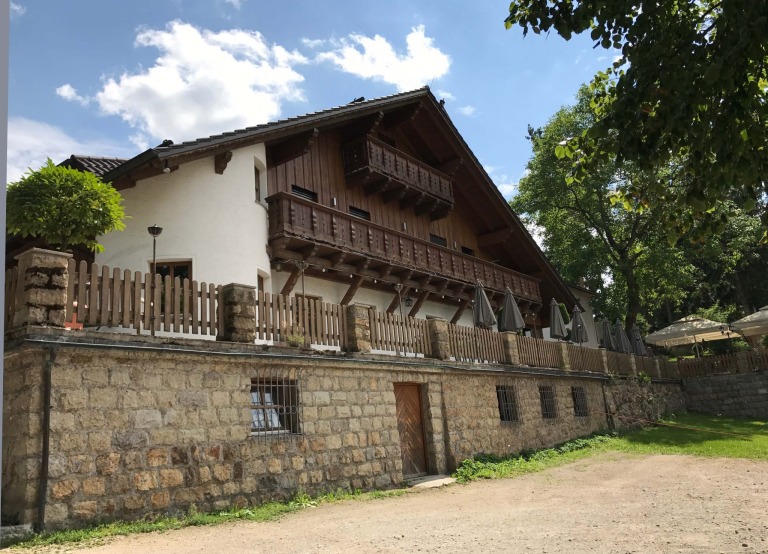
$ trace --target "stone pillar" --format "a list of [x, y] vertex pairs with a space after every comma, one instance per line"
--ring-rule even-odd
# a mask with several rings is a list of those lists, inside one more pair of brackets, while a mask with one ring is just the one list
[[601, 356], [601, 368], [603, 373], [607, 374], [609, 373], [608, 366], [608, 350], [606, 349], [601, 348], [600, 350]]
[[652, 358], [653, 366], [653, 373], [652, 377], [660, 378], [662, 377], [661, 372], [660, 363], [659, 365], [659, 360], [654, 358], [653, 360]]
[[519, 366], [521, 363], [516, 336], [518, 335], [515, 332], [501, 332], [504, 357], [504, 363]]
[[15, 257], [18, 262], [17, 302], [13, 322], [13, 328], [28, 325], [35, 325], [55, 327], [63, 327], [66, 319], [67, 290], [69, 281], [68, 264], [71, 254], [37, 248], [33, 248]]
[[371, 329], [368, 308], [354, 305], [349, 305], [346, 313], [347, 321], [347, 326], [346, 349], [350, 352], [370, 353], [371, 349]]
[[568, 351], [568, 343], [566, 342], [558, 341], [561, 349], [562, 369], [567, 370], [571, 369], [570, 359]]
[[752, 366], [750, 363], [749, 357], [751, 354], [751, 352], [736, 352], [736, 365], [738, 373], [748, 373], [752, 371]]
[[256, 287], [247, 285], [231, 283], [222, 287], [220, 302], [223, 302], [223, 315], [221, 325], [221, 333], [217, 335], [215, 340], [246, 343], [254, 343], [256, 336]]
[[452, 354], [450, 347], [448, 331], [448, 321], [441, 318], [427, 318], [428, 330], [432, 353], [431, 357], [443, 360], [448, 360]]
[[637, 367], [636, 356], [633, 354], [629, 354], [630, 358], [630, 371], [629, 375], [632, 376], [637, 376], [639, 373], [637, 369]]

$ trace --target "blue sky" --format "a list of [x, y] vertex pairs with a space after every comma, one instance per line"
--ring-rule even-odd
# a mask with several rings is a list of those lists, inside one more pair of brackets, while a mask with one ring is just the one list
[[520, 28], [503, 29], [507, 2], [412, 1], [390, 0], [386, 3], [302, 0], [280, 2], [257, 0], [132, 0], [128, 2], [100, 0], [12, 0], [11, 9], [9, 105], [8, 181], [16, 180], [28, 167], [38, 168], [48, 156], [57, 163], [72, 154], [130, 157], [168, 137], [177, 142], [347, 103], [358, 96], [372, 98], [429, 85], [438, 98], [446, 98], [446, 108], [461, 133], [505, 196], [510, 198], [531, 154], [526, 135], [527, 125], [541, 126], [561, 106], [571, 102], [580, 84], [611, 63], [611, 52], [593, 48], [587, 37], [578, 37], [567, 43], [556, 35], [523, 37]]

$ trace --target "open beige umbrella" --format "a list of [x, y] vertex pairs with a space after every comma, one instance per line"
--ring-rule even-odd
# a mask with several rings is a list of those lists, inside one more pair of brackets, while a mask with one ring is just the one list
[[731, 324], [733, 329], [744, 336], [754, 336], [768, 334], [768, 305], [761, 308], [756, 312], [736, 321]]
[[728, 334], [722, 331], [727, 328], [727, 324], [717, 322], [696, 316], [689, 316], [678, 320], [669, 326], [653, 333], [645, 337], [645, 343], [667, 347], [690, 344], [706, 341], [724, 340], [729, 338]]

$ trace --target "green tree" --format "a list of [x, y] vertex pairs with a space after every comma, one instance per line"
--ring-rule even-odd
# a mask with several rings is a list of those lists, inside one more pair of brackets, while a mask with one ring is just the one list
[[[587, 128], [571, 136], [568, 144], [573, 160], [572, 178], [585, 179], [611, 159], [620, 165], [627, 161], [652, 174], [659, 167], [676, 167], [674, 178], [625, 182], [622, 189], [627, 198], [671, 206], [669, 220], [678, 234], [695, 232], [706, 235], [722, 232], [728, 213], [712, 211], [729, 198], [749, 210], [768, 193], [768, 40], [768, 2], [749, 0], [660, 0], [640, 3], [628, 0], [555, 1], [551, 0], [512, 0], [505, 23], [508, 28], [519, 24], [525, 34], [555, 31], [568, 41], [572, 35], [589, 32], [597, 47], [617, 50], [620, 54], [611, 67], [597, 74], [590, 85], [592, 106], [597, 116]], [[760, 213], [764, 239], [768, 237], [768, 210]]]
[[611, 318], [623, 317], [627, 326], [635, 323], [642, 312], [670, 302], [676, 306], [682, 299], [682, 290], [691, 282], [693, 270], [680, 251], [666, 242], [663, 207], [647, 201], [616, 201], [616, 189], [630, 184], [643, 191], [646, 199], [650, 198], [649, 174], [626, 163], [622, 168], [608, 162], [596, 167], [589, 176], [581, 180], [565, 180], [571, 168], [567, 156], [560, 158], [556, 155], [568, 147], [565, 139], [590, 127], [594, 121], [587, 90], [582, 89], [576, 106], [563, 108], [552, 117], [543, 129], [529, 131], [534, 153], [528, 164], [528, 174], [521, 181], [518, 194], [511, 202], [512, 208], [527, 221], [543, 229], [544, 250], [567, 281], [576, 282], [583, 277], [588, 287], [598, 293], [593, 304], [598, 312]]
[[41, 237], [51, 246], [65, 250], [76, 245], [84, 245], [95, 251], [102, 251], [103, 247], [97, 242], [97, 237], [111, 231], [124, 229], [125, 214], [120, 194], [112, 187], [93, 174], [55, 165], [49, 158], [45, 165], [35, 172], [31, 170], [18, 181], [7, 185], [7, 230], [9, 234], [18, 234], [24, 237]]

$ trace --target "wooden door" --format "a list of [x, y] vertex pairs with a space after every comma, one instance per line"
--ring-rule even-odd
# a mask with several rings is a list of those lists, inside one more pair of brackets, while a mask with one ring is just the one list
[[395, 383], [394, 388], [396, 403], [396, 413], [401, 449], [404, 476], [422, 475], [427, 473], [421, 400], [421, 387], [417, 384], [409, 384]]

